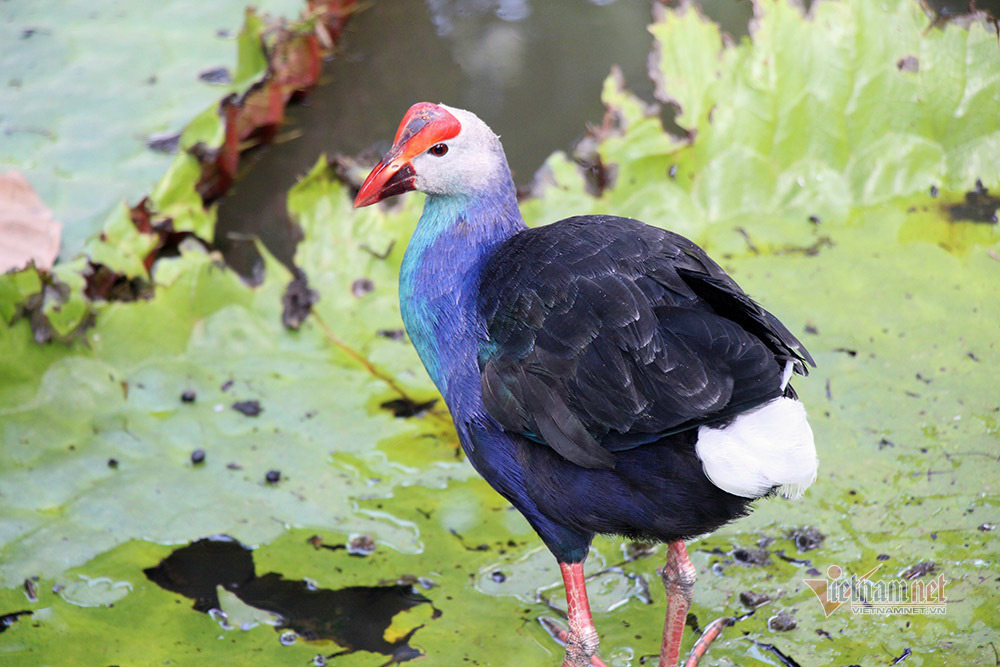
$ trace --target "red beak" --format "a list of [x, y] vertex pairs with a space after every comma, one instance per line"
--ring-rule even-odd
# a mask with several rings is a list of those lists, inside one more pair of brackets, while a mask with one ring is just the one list
[[413, 105], [404, 116], [396, 135], [393, 146], [364, 181], [354, 202], [356, 208], [367, 206], [392, 196], [413, 190], [416, 176], [412, 163], [412, 159], [436, 144], [455, 137], [461, 129], [458, 119], [444, 108], [434, 104], [425, 102]]
[[414, 189], [414, 182], [416, 175], [410, 162], [398, 150], [391, 150], [365, 179], [354, 201], [354, 207], [358, 208], [370, 205], [389, 197], [409, 191]]

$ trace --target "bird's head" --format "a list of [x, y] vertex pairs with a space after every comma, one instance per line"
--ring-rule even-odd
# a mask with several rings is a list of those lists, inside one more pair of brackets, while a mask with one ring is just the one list
[[404, 192], [416, 190], [432, 195], [475, 195], [496, 185], [497, 178], [511, 179], [499, 138], [473, 113], [443, 105], [422, 102], [412, 106], [402, 119], [392, 147], [364, 181], [354, 202], [354, 207], [363, 207]]

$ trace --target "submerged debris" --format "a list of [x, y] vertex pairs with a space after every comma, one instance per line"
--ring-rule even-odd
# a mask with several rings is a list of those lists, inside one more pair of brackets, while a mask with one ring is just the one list
[[775, 551], [775, 555], [782, 560], [796, 565], [800, 565], [811, 566], [812, 564], [810, 560], [806, 559], [799, 559], [791, 557], [786, 555], [783, 549]]
[[782, 632], [791, 631], [797, 627], [797, 623], [793, 617], [787, 611], [782, 611], [768, 619], [767, 624], [768, 628], [773, 631]]
[[381, 329], [376, 331], [376, 335], [379, 337], [391, 340], [404, 340], [406, 336], [404, 329]]
[[805, 526], [792, 530], [788, 537], [795, 543], [797, 549], [801, 552], [806, 552], [820, 548], [825, 540], [825, 536], [816, 528], [812, 526]]
[[906, 659], [912, 655], [912, 650], [908, 647], [904, 649], [901, 655], [893, 659], [893, 661], [889, 664], [894, 665], [898, 664]]
[[257, 417], [263, 410], [258, 400], [237, 401], [232, 405], [232, 409], [248, 417]]
[[988, 190], [981, 181], [977, 179], [975, 189], [965, 193], [964, 203], [946, 206], [951, 222], [968, 221], [980, 223], [997, 224], [998, 220], [997, 211], [1000, 207], [1000, 196], [990, 195]]
[[[437, 587], [437, 583], [425, 577], [409, 574], [405, 574], [393, 580], [379, 580], [379, 585], [393, 584], [414, 586], [418, 585], [427, 590]], [[435, 618], [441, 615], [440, 610], [435, 610]]]
[[919, 61], [917, 57], [911, 54], [900, 59], [897, 63], [897, 68], [901, 71], [911, 73], [915, 73], [919, 71]]
[[752, 591], [745, 591], [740, 593], [739, 598], [743, 605], [750, 609], [755, 609], [768, 603], [772, 600], [769, 595], [765, 593], [759, 593]]
[[381, 403], [379, 407], [391, 411], [396, 418], [408, 418], [420, 416], [430, 409], [437, 403], [437, 399], [433, 399], [423, 402], [417, 402], [409, 398], [398, 398]]
[[775, 541], [774, 537], [767, 535], [761, 535], [757, 540], [756, 545], [761, 548], [765, 548], [771, 545]]
[[38, 602], [36, 582], [38, 577], [26, 578], [23, 583], [23, 587], [27, 598], [32, 602]]
[[308, 278], [302, 270], [296, 269], [294, 278], [288, 285], [282, 297], [282, 322], [287, 329], [298, 330], [303, 322], [308, 316], [319, 299], [319, 295], [317, 291], [309, 287]]
[[346, 546], [346, 550], [351, 556], [364, 557], [372, 555], [376, 550], [376, 543], [374, 539], [367, 535], [360, 535], [350, 539]]
[[216, 85], [228, 85], [232, 83], [232, 76], [227, 67], [216, 67], [201, 71], [198, 76], [199, 80]]
[[763, 566], [770, 563], [770, 553], [767, 549], [759, 548], [747, 549], [749, 548], [736, 548], [731, 551], [730, 555], [736, 562], [746, 566]]
[[256, 575], [252, 550], [228, 536], [217, 536], [200, 540], [176, 550], [156, 566], [143, 570], [148, 579], [163, 588], [194, 600], [194, 609], [205, 614], [220, 608], [217, 591], [219, 587], [235, 595], [243, 603], [278, 616], [280, 622], [276, 629], [283, 643], [299, 637], [307, 641], [331, 640], [344, 649], [342, 654], [365, 650], [391, 656], [390, 662], [402, 662], [423, 656], [420, 651], [410, 646], [409, 642], [419, 626], [402, 635], [387, 632], [396, 614], [431, 601], [408, 585], [355, 586], [332, 590], [319, 588], [305, 581], [287, 580], [277, 573]]
[[176, 153], [179, 146], [180, 138], [180, 133], [176, 132], [167, 132], [149, 135], [146, 140], [146, 144], [149, 149], [161, 153], [172, 154]]
[[932, 561], [922, 561], [903, 570], [899, 575], [902, 579], [909, 580], [925, 576], [926, 575], [935, 572], [937, 568], [937, 564]]
[[316, 549], [322, 548], [334, 551], [346, 549], [346, 544], [336, 543], [338, 544], [326, 544], [321, 536], [317, 534], [308, 538], [307, 543], [311, 545]]
[[351, 292], [353, 296], [359, 298], [373, 291], [375, 287], [373, 281], [367, 278], [359, 278], [354, 280], [351, 286]]
[[449, 532], [458, 539], [463, 548], [467, 551], [483, 551], [481, 552], [489, 551], [489, 546], [484, 543], [472, 546], [466, 544], [464, 537], [459, 532], [453, 528], [449, 528]]

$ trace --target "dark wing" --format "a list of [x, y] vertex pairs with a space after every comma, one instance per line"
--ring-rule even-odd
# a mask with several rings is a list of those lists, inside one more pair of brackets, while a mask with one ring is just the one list
[[812, 359], [802, 345], [776, 318], [752, 301], [727, 274], [693, 243], [677, 235], [633, 220], [608, 216], [582, 216], [522, 232], [505, 242], [483, 270], [478, 305], [487, 329], [479, 357], [485, 408], [504, 428], [550, 446], [567, 459], [586, 468], [613, 468], [614, 452], [654, 441], [664, 436], [728, 417], [781, 395], [785, 362], [791, 360], [802, 375]]

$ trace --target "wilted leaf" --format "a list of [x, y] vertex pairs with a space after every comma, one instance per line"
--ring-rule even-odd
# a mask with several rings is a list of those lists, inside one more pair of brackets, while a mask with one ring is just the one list
[[13, 170], [0, 174], [0, 273], [21, 269], [32, 263], [39, 269], [51, 269], [59, 252], [61, 224], [53, 219], [52, 214], [35, 192], [22, 174]]

